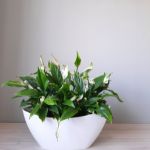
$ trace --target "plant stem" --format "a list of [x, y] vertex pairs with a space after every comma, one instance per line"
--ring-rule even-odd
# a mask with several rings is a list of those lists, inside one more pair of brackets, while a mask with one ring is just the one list
[[58, 131], [59, 131], [60, 124], [60, 120], [57, 120], [57, 126], [55, 136], [56, 134], [57, 143], [58, 141], [59, 135]]

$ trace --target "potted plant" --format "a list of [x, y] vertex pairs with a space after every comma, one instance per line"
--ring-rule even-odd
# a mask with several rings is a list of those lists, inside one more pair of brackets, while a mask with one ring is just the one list
[[106, 102], [107, 97], [114, 97], [118, 100], [121, 101], [117, 93], [110, 89], [109, 88], [110, 78], [110, 74], [105, 73], [93, 79], [89, 79], [89, 73], [92, 69], [92, 63], [84, 72], [79, 72], [79, 67], [82, 60], [77, 52], [75, 63], [75, 70], [72, 72], [68, 70], [68, 66], [61, 65], [55, 60], [48, 62], [48, 68], [44, 64], [42, 59], [40, 57], [41, 65], [34, 74], [27, 76], [22, 76], [16, 81], [7, 81], [2, 85], [6, 86], [22, 88], [21, 90], [15, 94], [14, 98], [22, 97], [21, 106], [23, 110], [24, 117], [30, 131], [35, 139], [42, 148], [55, 150], [56, 149], [66, 150], [67, 149], [84, 149], [89, 147], [95, 140], [98, 136], [102, 129], [106, 121], [106, 120], [111, 123], [113, 118], [110, 106]]

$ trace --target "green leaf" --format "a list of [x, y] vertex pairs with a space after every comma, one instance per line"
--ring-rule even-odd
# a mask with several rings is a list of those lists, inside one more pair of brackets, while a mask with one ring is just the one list
[[44, 83], [44, 89], [47, 90], [49, 84], [49, 80], [47, 79]]
[[62, 121], [66, 119], [68, 119], [72, 117], [78, 113], [79, 109], [76, 108], [76, 109], [69, 107], [71, 108], [68, 108], [64, 110], [60, 119], [60, 121]]
[[11, 80], [6, 82], [5, 82], [1, 85], [4, 86], [17, 87], [25, 87], [25, 84], [19, 81], [15, 81]]
[[103, 82], [105, 78], [105, 74], [104, 74], [100, 76], [95, 78], [94, 80], [95, 84], [94, 88], [95, 90], [100, 87], [103, 86]]
[[93, 97], [88, 100], [92, 102], [97, 102], [100, 98], [101, 97]]
[[33, 88], [37, 88], [38, 86], [37, 82], [35, 78], [30, 76], [22, 76], [19, 78], [23, 81], [27, 81], [29, 85], [30, 84]]
[[101, 93], [103, 94], [99, 95], [101, 99], [104, 99], [108, 97], [114, 97], [114, 95], [109, 93]]
[[40, 94], [37, 90], [31, 89], [26, 89], [22, 90], [16, 93], [15, 96], [16, 97], [28, 96], [31, 97], [39, 97], [39, 93]]
[[22, 100], [20, 104], [20, 107], [25, 108], [31, 105], [31, 101], [29, 100]]
[[116, 92], [112, 91], [114, 90], [107, 89], [107, 91], [108, 91], [113, 94], [111, 95], [121, 102], [123, 102], [123, 101]]
[[63, 84], [59, 90], [59, 92], [68, 92], [70, 89], [70, 85], [67, 83], [63, 83]]
[[49, 110], [54, 113], [58, 115], [59, 115], [59, 111], [56, 105], [52, 105], [54, 106], [49, 106]]
[[50, 105], [57, 105], [57, 101], [58, 99], [54, 96], [48, 96], [44, 101], [45, 104]]
[[74, 79], [73, 83], [74, 81], [75, 91], [78, 92], [76, 93], [80, 95], [84, 93], [84, 85], [83, 80], [80, 76], [78, 72], [75, 72], [74, 75]]
[[49, 86], [48, 87], [50, 91], [59, 91], [59, 86], [57, 84], [53, 83], [49, 83]]
[[108, 105], [102, 104], [100, 106], [96, 111], [98, 115], [100, 115], [105, 118], [108, 122], [112, 123], [113, 116], [112, 118], [112, 113]]
[[109, 97], [114, 97], [121, 102], [123, 102], [121, 98], [117, 95], [116, 96], [117, 92], [115, 95], [111, 93], [104, 93], [100, 95], [100, 99], [104, 100], [105, 99]]
[[44, 86], [41, 78], [41, 70], [38, 68], [36, 79], [41, 89], [44, 90]]
[[51, 79], [56, 83], [59, 85], [62, 83], [63, 79], [60, 69], [60, 67], [55, 64], [51, 62], [49, 62], [48, 65], [49, 68], [51, 73]]
[[38, 67], [37, 76], [36, 78], [42, 90], [46, 90], [48, 86], [49, 81], [47, 77], [45, 72], [43, 71], [45, 70], [43, 70], [39, 68]]
[[97, 101], [101, 98], [97, 97], [93, 97], [89, 99], [88, 99], [85, 104], [86, 106], [90, 106], [96, 103], [97, 103]]
[[75, 106], [73, 102], [74, 101], [72, 101], [69, 99], [65, 99], [63, 104], [67, 106], [69, 106], [75, 108]]
[[39, 109], [41, 108], [41, 104], [37, 103], [36, 105], [32, 110], [30, 114], [30, 119], [33, 115], [38, 114]]
[[81, 59], [78, 52], [77, 51], [76, 59], [74, 63], [77, 68], [80, 66], [81, 60]]
[[47, 116], [48, 112], [48, 108], [42, 107], [38, 110], [38, 115], [39, 117], [42, 121], [43, 122]]

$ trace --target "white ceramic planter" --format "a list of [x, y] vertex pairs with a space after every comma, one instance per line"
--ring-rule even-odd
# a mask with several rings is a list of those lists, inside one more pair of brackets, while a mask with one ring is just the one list
[[87, 116], [77, 117], [62, 121], [59, 128], [58, 133], [58, 142], [56, 136], [56, 132], [58, 125], [56, 120], [52, 118], [46, 118], [44, 122], [42, 122], [35, 114], [30, 120], [29, 118], [30, 114], [27, 112], [23, 110], [24, 117], [28, 127], [31, 133], [37, 142], [43, 149], [50, 150], [82, 150], [88, 148], [96, 139], [100, 133], [106, 121], [105, 118], [99, 116], [94, 114], [88, 115]]

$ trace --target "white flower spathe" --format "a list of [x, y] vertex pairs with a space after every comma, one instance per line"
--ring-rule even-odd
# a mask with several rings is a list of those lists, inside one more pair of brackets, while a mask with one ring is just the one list
[[108, 83], [110, 79], [110, 74], [105, 74], [105, 76], [103, 82], [104, 84], [108, 84]]
[[64, 80], [68, 75], [69, 71], [68, 66], [63, 66], [63, 68], [61, 70], [62, 76]]
[[40, 68], [43, 72], [45, 70], [44, 66], [41, 66]]
[[93, 64], [91, 62], [90, 66], [85, 69], [84, 72], [90, 72], [93, 68]]
[[92, 80], [89, 80], [89, 83], [93, 85], [95, 84], [95, 83], [94, 79], [90, 79]]
[[43, 96], [40, 98], [40, 101], [42, 104], [45, 99], [45, 97]]
[[33, 87], [29, 84], [27, 80], [26, 79], [23, 83], [27, 86], [29, 87], [27, 88], [33, 89]]
[[86, 80], [84, 80], [84, 91], [87, 92], [89, 87], [88, 86], [88, 81]]

